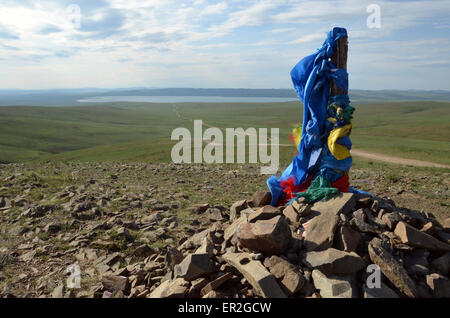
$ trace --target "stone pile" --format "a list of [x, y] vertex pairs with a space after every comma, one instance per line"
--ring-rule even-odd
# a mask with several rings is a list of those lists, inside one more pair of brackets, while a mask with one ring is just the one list
[[[393, 201], [389, 199], [342, 193], [327, 201], [310, 204], [300, 199], [285, 207], [270, 207], [270, 192], [256, 192], [251, 200], [244, 200], [234, 203], [228, 212], [197, 208], [198, 213], [216, 213], [219, 220], [207, 228], [183, 240], [177, 248], [169, 248], [162, 253], [149, 255], [143, 262], [116, 269], [115, 273], [103, 275], [101, 286], [96, 291], [97, 297], [146, 297], [151, 298], [170, 297], [205, 298], [228, 297], [293, 297], [393, 298], [414, 297], [450, 297], [450, 218], [441, 225], [432, 214], [396, 207]], [[121, 262], [117, 255], [111, 262]]]

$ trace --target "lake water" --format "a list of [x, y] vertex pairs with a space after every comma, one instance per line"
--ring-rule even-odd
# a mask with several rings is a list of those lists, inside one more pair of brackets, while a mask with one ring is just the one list
[[232, 97], [210, 96], [100, 96], [98, 97], [93, 97], [77, 100], [77, 102], [84, 103], [99, 103], [122, 102], [138, 102], [161, 103], [177, 103], [190, 102], [213, 103], [264, 103], [281, 102], [298, 101], [298, 98], [261, 97]]

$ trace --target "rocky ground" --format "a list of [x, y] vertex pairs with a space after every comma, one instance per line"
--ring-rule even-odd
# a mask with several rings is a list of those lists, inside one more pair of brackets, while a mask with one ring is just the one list
[[[378, 195], [376, 199], [345, 195], [325, 204], [309, 205], [302, 201], [280, 210], [266, 206], [268, 199], [265, 189], [265, 176], [259, 175], [259, 167], [250, 165], [198, 165], [103, 163], [48, 163], [37, 166], [30, 164], [0, 165], [0, 296], [7, 297], [254, 297], [368, 297], [372, 296], [423, 297], [448, 297], [449, 251], [448, 246], [448, 180], [445, 175], [436, 176], [424, 174], [396, 174], [361, 168], [352, 170], [352, 184]], [[365, 269], [371, 263], [378, 264], [382, 272], [382, 288], [368, 290], [364, 284], [368, 275]], [[68, 279], [74, 279], [66, 272], [76, 264], [80, 269], [81, 285], [77, 288], [68, 288]], [[387, 196], [413, 210], [397, 207]]]

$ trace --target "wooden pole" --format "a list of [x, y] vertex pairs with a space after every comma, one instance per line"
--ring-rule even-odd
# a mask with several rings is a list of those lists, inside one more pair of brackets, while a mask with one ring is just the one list
[[[347, 65], [348, 43], [348, 39], [347, 37], [343, 37], [338, 40], [334, 54], [331, 60], [332, 60], [333, 64], [338, 68], [342, 68], [347, 69]], [[342, 90], [335, 84], [333, 80], [331, 80], [331, 96], [334, 96], [343, 94], [347, 94], [348, 92]]]

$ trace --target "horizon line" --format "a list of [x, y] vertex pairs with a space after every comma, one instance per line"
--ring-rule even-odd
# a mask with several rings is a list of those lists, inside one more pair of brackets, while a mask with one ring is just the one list
[[[141, 90], [148, 89], [192, 89], [215, 90], [291, 90], [295, 91], [295, 88], [253, 88], [237, 87], [239, 88], [231, 87], [166, 87], [136, 86], [134, 87], [110, 87], [106, 88], [100, 87], [77, 87], [55, 88], [0, 88], [0, 92], [5, 91], [46, 91], [69, 90], [114, 90], [141, 89]], [[442, 89], [418, 89], [414, 88], [408, 89], [386, 88], [382, 89], [371, 89], [353, 88], [348, 90], [351, 91], [405, 91], [413, 91], [436, 92], [450, 92], [450, 90]]]

